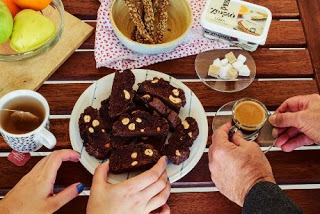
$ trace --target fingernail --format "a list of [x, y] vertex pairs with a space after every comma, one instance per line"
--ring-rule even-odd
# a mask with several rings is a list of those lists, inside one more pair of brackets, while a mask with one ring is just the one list
[[272, 115], [269, 117], [269, 121], [271, 124], [275, 124], [276, 119], [276, 115], [272, 114], [274, 115]]
[[168, 165], [170, 162], [169, 158], [166, 156], [166, 164]]
[[79, 195], [84, 189], [84, 184], [83, 183], [79, 183], [76, 187], [78, 192]]
[[272, 131], [272, 136], [275, 138], [279, 137], [278, 136], [278, 130], [274, 128]]

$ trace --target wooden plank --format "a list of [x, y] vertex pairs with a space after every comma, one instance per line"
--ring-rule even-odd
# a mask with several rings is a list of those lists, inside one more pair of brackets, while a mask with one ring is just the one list
[[[305, 47], [306, 45], [306, 41], [303, 30], [302, 25], [300, 21], [285, 21], [273, 20], [270, 29], [266, 43], [263, 47], [287, 48], [298, 47]], [[93, 49], [94, 47], [94, 43], [95, 33], [84, 42], [80, 48], [81, 49]], [[95, 26], [95, 23], [87, 23], [93, 26]]]
[[[192, 213], [203, 214], [234, 214], [241, 213], [241, 207], [232, 202], [225, 197], [219, 192], [210, 192], [206, 193], [177, 193], [171, 194], [167, 203], [168, 203], [171, 209], [171, 213], [178, 214]], [[294, 201], [298, 204], [305, 213], [311, 214], [315, 214], [319, 213], [320, 207], [320, 203], [318, 203], [318, 199], [320, 196], [320, 190], [285, 190], [284, 192]], [[57, 213], [61, 214], [78, 213], [78, 214], [85, 213], [87, 203], [89, 196], [81, 196], [83, 197], [78, 197], [60, 209]]]
[[[270, 50], [266, 48], [261, 48], [251, 54], [255, 60], [257, 68], [256, 78], [266, 78], [307, 77], [312, 77], [313, 71], [309, 53], [307, 49], [303, 50]], [[58, 80], [62, 81], [69, 80], [96, 80], [115, 71], [113, 69], [103, 68], [97, 69], [93, 51], [88, 52], [76, 52], [59, 68], [49, 80]], [[163, 62], [152, 65], [146, 67], [146, 69], [151, 69], [166, 73], [177, 78], [187, 79], [188, 78], [197, 79], [198, 77], [196, 73], [194, 64], [196, 56], [190, 56], [188, 57]]]
[[[279, 106], [283, 101], [290, 97], [297, 95], [304, 95], [318, 92], [315, 81], [303, 80], [305, 81], [254, 81], [246, 90], [231, 94], [218, 92], [209, 88], [201, 82], [186, 83], [187, 86], [196, 94], [207, 111], [215, 111], [226, 103], [232, 101], [245, 97], [249, 97], [257, 99], [261, 101], [272, 110]], [[79, 97], [90, 84], [77, 83], [79, 84], [45, 84], [37, 91], [40, 93], [47, 99], [51, 109], [51, 114], [56, 115], [70, 115], [75, 103]], [[292, 90], [293, 86], [295, 90]]]
[[[295, 151], [290, 153], [280, 152], [268, 152], [266, 156], [271, 164], [275, 179], [278, 184], [293, 184], [316, 183], [320, 183], [320, 169], [318, 166], [320, 159], [320, 150], [313, 150], [311, 151]], [[208, 166], [208, 156], [205, 152], [204, 154], [194, 169], [181, 179], [174, 184], [176, 187], [195, 186], [212, 186], [213, 184], [211, 180], [210, 174]]]
[[[320, 161], [320, 150], [313, 150], [311, 151], [295, 151], [290, 153], [278, 152], [270, 152], [266, 155], [272, 167], [275, 178], [278, 184], [320, 184], [320, 168], [317, 166]], [[17, 167], [10, 162], [4, 157], [0, 157], [0, 191], [12, 188], [25, 174], [29, 172], [32, 168], [42, 157], [32, 157], [24, 167]], [[208, 154], [205, 152], [200, 160], [193, 170], [180, 180], [172, 184], [173, 187], [210, 187], [214, 186], [211, 180], [208, 165]], [[83, 182], [87, 188], [90, 188], [92, 179], [92, 175], [79, 163], [64, 162], [62, 165], [58, 173], [57, 180], [55, 184], [59, 187], [63, 187], [76, 182]]]
[[[283, 18], [298, 18], [299, 16], [299, 12], [297, 6], [297, 4], [295, 0], [285, 0], [279, 1], [276, 3], [272, 1], [258, 0], [247, 0], [250, 2], [261, 5], [267, 7], [271, 10], [274, 19]], [[97, 18], [97, 11], [99, 7], [100, 3], [96, 0], [80, 0], [76, 1], [70, 0], [65, 0], [63, 1], [65, 9], [65, 10], [82, 19], [93, 19], [93, 20]]]
[[320, 87], [320, 52], [319, 54], [320, 46], [319, 34], [320, 28], [320, 17], [318, 14], [320, 10], [320, 2], [316, 0], [302, 1], [304, 0], [298, 0], [299, 9], [300, 9], [302, 15], [301, 17], [306, 36], [308, 47], [310, 51], [311, 56], [313, 63], [316, 78], [318, 85], [319, 89]]

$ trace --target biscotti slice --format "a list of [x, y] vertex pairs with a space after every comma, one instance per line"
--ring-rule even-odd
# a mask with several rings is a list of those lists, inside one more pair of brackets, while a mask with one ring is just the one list
[[144, 95], [137, 94], [135, 99], [143, 103], [149, 108], [150, 108], [160, 114], [161, 116], [166, 118], [170, 126], [171, 130], [173, 130], [181, 123], [181, 119], [180, 119], [178, 114], [167, 106], [159, 99], [156, 97], [152, 97], [148, 94], [142, 94]]
[[164, 155], [168, 157], [171, 163], [178, 165], [189, 158], [190, 152], [189, 148], [185, 146], [182, 146], [182, 147], [176, 144], [172, 144], [168, 143], [170, 144], [165, 145], [162, 151], [162, 155]]
[[101, 106], [99, 110], [99, 112], [103, 121], [105, 128], [106, 131], [111, 131], [113, 123], [116, 121], [116, 118], [114, 118], [110, 117], [109, 112], [109, 106], [110, 100], [109, 98], [105, 100], [104, 99], [101, 103]]
[[195, 119], [191, 117], [187, 117], [184, 121], [182, 121], [180, 125], [177, 127], [176, 131], [172, 134], [168, 140], [169, 144], [175, 144], [179, 147], [180, 146], [185, 146], [189, 147], [193, 145], [193, 143], [198, 136], [199, 134], [199, 130], [198, 125]]
[[122, 114], [128, 110], [133, 102], [132, 103], [134, 96], [135, 92], [132, 88], [135, 82], [135, 77], [131, 70], [126, 70], [121, 73], [118, 71], [115, 72], [115, 75], [112, 88], [109, 105], [108, 110], [109, 108], [109, 116], [112, 118], [116, 117]]
[[155, 78], [152, 80], [147, 80], [139, 84], [139, 86], [138, 93], [143, 94], [148, 94], [152, 96], [156, 97], [160, 99], [168, 106], [172, 109], [177, 112], [179, 112], [182, 106], [183, 107], [186, 103], [186, 99], [184, 91], [181, 89], [173, 87], [169, 82], [164, 80], [161, 78]]
[[82, 114], [80, 115], [79, 122], [80, 135], [84, 142], [84, 146], [85, 146], [88, 153], [98, 159], [104, 159], [106, 155], [107, 155], [109, 151], [111, 146], [108, 140], [105, 128], [101, 117], [98, 110], [93, 108], [91, 106], [86, 108]]
[[159, 116], [159, 115], [154, 113], [152, 114], [148, 112], [144, 111], [137, 110], [129, 114], [125, 114], [121, 115], [119, 119], [114, 124], [112, 128], [112, 132], [114, 136], [123, 137], [137, 137], [158, 136], [167, 136], [169, 129], [169, 125], [167, 121]]
[[163, 148], [167, 138], [167, 136], [157, 136], [155, 137], [142, 137], [137, 139], [137, 142], [141, 143], [148, 144], [152, 145], [154, 148], [155, 149], [160, 152]]
[[135, 142], [136, 139], [135, 138], [131, 138], [117, 137], [111, 134], [109, 138], [109, 140], [113, 149], [119, 149], [126, 145], [128, 145], [133, 142]]
[[135, 171], [139, 170], [143, 170], [151, 168], [160, 158], [161, 157], [158, 151], [154, 149], [152, 145], [145, 144], [139, 143], [141, 144], [132, 144], [125, 146], [124, 146], [112, 153], [109, 159], [110, 161], [109, 168], [110, 166], [110, 172], [118, 174], [119, 173]]

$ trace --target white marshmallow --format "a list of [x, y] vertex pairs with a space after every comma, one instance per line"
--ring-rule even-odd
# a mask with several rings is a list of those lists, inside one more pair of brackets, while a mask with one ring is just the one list
[[225, 59], [221, 60], [222, 66], [226, 66], [228, 63], [229, 62], [227, 58], [223, 58]]
[[233, 68], [231, 64], [229, 63], [225, 66], [223, 67], [227, 67], [229, 70]]
[[222, 79], [228, 79], [228, 71], [231, 69], [226, 66], [224, 66], [220, 68], [219, 73], [219, 77]]
[[244, 64], [245, 63], [247, 59], [244, 55], [240, 54], [238, 57], [238, 60], [236, 61], [242, 62]]
[[250, 70], [247, 65], [243, 65], [240, 69], [239, 72], [239, 76], [250, 76]]
[[214, 65], [220, 68], [221, 67], [223, 66], [220, 59], [218, 58], [213, 61], [213, 65]]
[[240, 69], [244, 64], [241, 62], [237, 60], [237, 61], [232, 64], [232, 65], [238, 72]]

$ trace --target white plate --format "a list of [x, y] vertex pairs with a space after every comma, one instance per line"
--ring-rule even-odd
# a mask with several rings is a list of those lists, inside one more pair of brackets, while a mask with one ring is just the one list
[[[202, 156], [207, 143], [208, 133], [208, 127], [207, 118], [202, 105], [196, 96], [186, 85], [174, 78], [166, 74], [151, 70], [137, 69], [133, 71], [137, 80], [134, 86], [135, 91], [138, 87], [137, 83], [142, 82], [147, 79], [149, 80], [155, 77], [162, 78], [170, 82], [174, 86], [183, 89], [186, 95], [186, 105], [181, 110], [179, 115], [181, 119], [183, 119], [189, 116], [193, 117], [197, 121], [199, 128], [199, 135], [190, 149], [191, 150], [190, 157], [185, 161], [179, 165], [170, 164], [167, 166], [167, 170], [170, 182], [174, 182], [181, 178], [193, 169]], [[101, 162], [94, 157], [89, 155], [86, 151], [79, 133], [78, 121], [82, 112], [89, 106], [96, 108], [100, 108], [100, 102], [110, 96], [114, 77], [114, 73], [102, 78], [93, 84], [80, 96], [73, 109], [69, 126], [70, 138], [73, 149], [81, 154], [80, 163], [92, 174], [94, 174], [95, 169]], [[110, 173], [107, 180], [111, 183], [118, 183], [123, 181], [138, 174], [139, 173], [125, 173], [116, 175]]]

